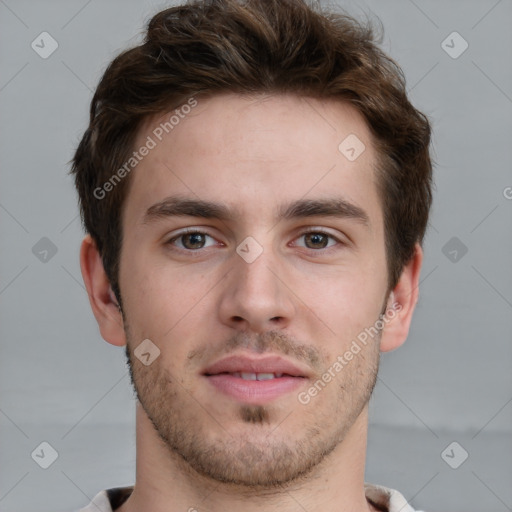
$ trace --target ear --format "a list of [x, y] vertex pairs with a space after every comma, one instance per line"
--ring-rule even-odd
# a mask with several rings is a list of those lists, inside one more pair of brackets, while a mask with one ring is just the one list
[[97, 248], [96, 244], [89, 234], [82, 241], [80, 253], [80, 265], [83, 278], [87, 291], [92, 310], [98, 324], [101, 335], [107, 342], [117, 346], [122, 346], [126, 344], [122, 315], [106, 274], [104, 269], [102, 260]]
[[387, 310], [384, 315], [385, 323], [382, 333], [380, 347], [381, 352], [386, 352], [391, 351], [401, 346], [405, 341], [408, 335], [410, 325], [419, 294], [419, 280], [423, 256], [423, 252], [420, 245], [416, 244], [414, 254], [412, 258], [404, 268], [397, 284], [390, 294], [388, 299]]

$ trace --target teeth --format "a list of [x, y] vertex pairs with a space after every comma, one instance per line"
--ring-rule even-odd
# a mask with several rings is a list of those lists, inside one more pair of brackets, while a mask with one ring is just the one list
[[231, 374], [235, 377], [239, 377], [245, 380], [250, 380], [254, 381], [256, 380], [260, 381], [269, 380], [282, 377], [283, 373], [255, 373], [235, 372]]
[[266, 380], [270, 380], [275, 378], [275, 375], [272, 373], [260, 373], [258, 374], [257, 375], [257, 380], [260, 381]]
[[240, 374], [242, 379], [247, 380], [257, 380], [257, 374], [255, 373], [243, 373], [243, 372]]

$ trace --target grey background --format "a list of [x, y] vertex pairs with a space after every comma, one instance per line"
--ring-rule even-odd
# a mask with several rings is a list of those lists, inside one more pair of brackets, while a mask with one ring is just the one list
[[[415, 507], [431, 511], [500, 512], [512, 509], [512, 199], [512, 137], [512, 0], [450, 1], [378, 0], [361, 2], [337, 2], [355, 16], [374, 12], [386, 28], [383, 46], [405, 70], [412, 101], [433, 121], [436, 194], [425, 250], [420, 299], [408, 342], [400, 349], [382, 357], [380, 378], [372, 401], [366, 481], [398, 488]], [[0, 0], [0, 156], [2, 185], [0, 189], [0, 298], [1, 302], [0, 415], [0, 511], [65, 512], [84, 506], [100, 489], [133, 483], [135, 465], [134, 400], [122, 350], [101, 340], [82, 282], [77, 253], [82, 236], [75, 195], [67, 164], [86, 125], [91, 94], [108, 62], [123, 48], [136, 44], [149, 17], [170, 2], [123, 0], [56, 1]], [[42, 59], [30, 46], [42, 31], [48, 31], [60, 46], [48, 59]], [[58, 459], [45, 471], [30, 456], [43, 440], [50, 443], [58, 453]], [[441, 43], [455, 30], [470, 44], [456, 60], [447, 54]], [[458, 469], [452, 469], [440, 455], [453, 440], [461, 446], [450, 452], [452, 465], [460, 462], [463, 448], [470, 456]], [[50, 239], [58, 252], [42, 261], [35, 255], [43, 237]], [[461, 48], [461, 39], [447, 40], [452, 52]]]

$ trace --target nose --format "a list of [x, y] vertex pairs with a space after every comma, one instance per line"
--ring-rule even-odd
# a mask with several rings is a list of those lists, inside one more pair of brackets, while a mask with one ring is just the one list
[[233, 255], [233, 264], [224, 281], [219, 304], [219, 315], [222, 323], [234, 329], [259, 333], [274, 329], [285, 329], [292, 320], [296, 310], [293, 300], [293, 294], [287, 281], [286, 277], [271, 252], [265, 250], [256, 260], [249, 263], [237, 254]]

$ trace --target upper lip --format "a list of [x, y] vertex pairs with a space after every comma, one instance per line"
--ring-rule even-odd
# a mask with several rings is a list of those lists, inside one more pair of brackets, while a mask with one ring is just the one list
[[285, 374], [297, 377], [308, 377], [306, 372], [290, 362], [279, 356], [274, 356], [252, 357], [241, 355], [233, 355], [222, 359], [205, 368], [202, 373], [204, 375], [212, 375], [224, 373], [264, 373]]

